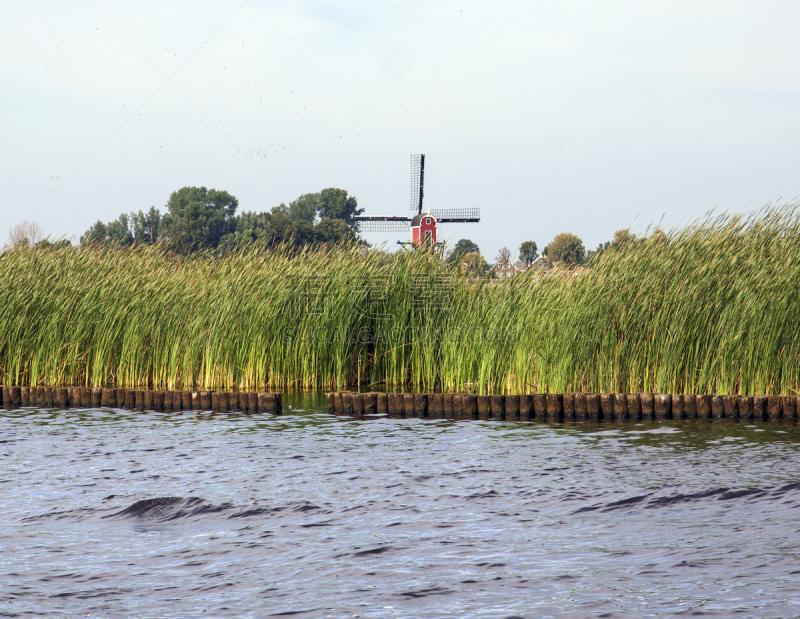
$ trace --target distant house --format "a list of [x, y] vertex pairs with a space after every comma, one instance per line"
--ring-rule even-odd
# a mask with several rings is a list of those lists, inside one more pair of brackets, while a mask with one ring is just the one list
[[491, 266], [490, 270], [494, 278], [503, 279], [513, 277], [517, 274], [518, 271], [516, 265], [512, 263], [500, 263], [498, 262]]
[[547, 259], [542, 255], [538, 255], [532, 262], [529, 268], [534, 269], [540, 271], [546, 271], [547, 267]]

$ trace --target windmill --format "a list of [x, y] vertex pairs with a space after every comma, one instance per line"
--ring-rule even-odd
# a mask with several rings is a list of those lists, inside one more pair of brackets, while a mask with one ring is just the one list
[[[413, 217], [395, 216], [356, 216], [355, 219], [364, 231], [401, 232], [411, 230], [411, 243], [416, 246], [425, 245], [437, 246], [437, 232], [439, 223], [453, 223], [480, 222], [480, 208], [444, 209], [428, 209], [428, 213], [423, 213], [425, 154], [411, 155], [411, 211], [416, 213]], [[398, 244], [407, 244], [399, 241]]]

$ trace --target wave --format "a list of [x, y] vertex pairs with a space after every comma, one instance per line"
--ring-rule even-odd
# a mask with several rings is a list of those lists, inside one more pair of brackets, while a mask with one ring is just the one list
[[611, 502], [581, 507], [572, 513], [574, 514], [595, 511], [606, 512], [630, 508], [655, 509], [669, 507], [681, 504], [705, 501], [732, 501], [738, 499], [750, 500], [756, 498], [767, 500], [775, 500], [782, 497], [788, 493], [800, 491], [800, 481], [775, 488], [738, 488], [722, 487], [694, 493], [680, 493], [663, 496], [658, 496], [654, 493], [633, 496]]
[[285, 512], [303, 513], [312, 512], [326, 512], [319, 507], [310, 503], [303, 501], [275, 507], [255, 507], [239, 508], [230, 503], [212, 504], [199, 497], [158, 497], [139, 500], [125, 508], [103, 517], [110, 518], [144, 520], [154, 522], [165, 522], [189, 518], [194, 518], [217, 514], [225, 514], [228, 519], [267, 516]]

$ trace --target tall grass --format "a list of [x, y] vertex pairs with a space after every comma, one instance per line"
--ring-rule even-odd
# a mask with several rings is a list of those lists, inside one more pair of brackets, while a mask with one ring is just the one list
[[182, 256], [158, 246], [119, 248], [22, 247], [0, 254], [0, 373], [5, 384], [83, 385], [164, 388], [345, 388], [354, 384], [482, 392], [652, 391], [682, 393], [791, 394], [800, 390], [800, 220], [796, 202], [748, 216], [715, 215], [683, 228], [652, 234], [621, 250], [608, 251], [580, 277], [524, 275], [502, 283], [456, 275], [438, 255], [428, 252], [402, 252], [390, 255], [353, 246], [297, 252], [286, 246], [264, 251], [256, 248], [220, 257], [209, 254]]

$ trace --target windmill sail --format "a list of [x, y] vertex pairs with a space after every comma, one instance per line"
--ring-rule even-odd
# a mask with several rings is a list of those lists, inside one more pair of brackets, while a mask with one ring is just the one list
[[463, 208], [461, 209], [431, 209], [430, 214], [440, 222], [480, 222], [480, 208]]
[[354, 218], [362, 231], [387, 232], [408, 232], [410, 227], [410, 218], [397, 216], [373, 216], [369, 217], [363, 216], [358, 216]]
[[424, 174], [425, 154], [418, 154], [416, 155], [411, 155], [411, 195], [410, 210], [418, 214], [422, 214], [424, 191]]

